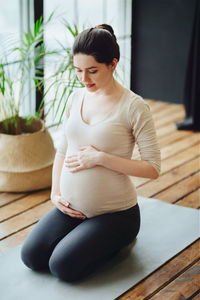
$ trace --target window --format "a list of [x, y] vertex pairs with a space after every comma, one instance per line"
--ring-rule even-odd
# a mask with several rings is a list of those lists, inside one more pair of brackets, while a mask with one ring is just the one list
[[[7, 50], [13, 47], [18, 47], [19, 43], [22, 32], [27, 31], [33, 26], [33, 0], [24, 0], [12, 1], [12, 5], [7, 1], [0, 0], [0, 8], [1, 6], [0, 15], [0, 63], [3, 63], [5, 72], [8, 72], [13, 79], [15, 74], [17, 74], [18, 70], [19, 63], [20, 57], [13, 53], [8, 55], [9, 51]], [[20, 114], [22, 115], [33, 114], [35, 110], [35, 97], [34, 90], [29, 77], [26, 82], [24, 91], [23, 96], [26, 96], [26, 100], [21, 107]], [[15, 82], [15, 96], [18, 102], [20, 84], [19, 82]], [[3, 113], [0, 117], [0, 119], [4, 118]]]

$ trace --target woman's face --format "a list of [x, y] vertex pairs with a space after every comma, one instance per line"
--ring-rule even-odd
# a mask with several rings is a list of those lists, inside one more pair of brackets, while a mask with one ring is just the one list
[[84, 84], [88, 91], [93, 92], [106, 89], [112, 82], [113, 76], [113, 72], [117, 64], [117, 60], [114, 59], [112, 64], [108, 65], [107, 65], [103, 63], [98, 63], [93, 56], [80, 53], [74, 56], [73, 60], [77, 75], [78, 79]]

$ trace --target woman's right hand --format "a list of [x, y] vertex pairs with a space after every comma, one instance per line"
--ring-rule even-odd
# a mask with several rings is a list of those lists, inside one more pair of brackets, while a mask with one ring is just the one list
[[84, 214], [79, 211], [73, 209], [69, 207], [70, 205], [70, 203], [63, 198], [63, 197], [59, 195], [56, 195], [52, 197], [51, 200], [56, 207], [63, 213], [75, 218], [85, 219], [87, 217]]

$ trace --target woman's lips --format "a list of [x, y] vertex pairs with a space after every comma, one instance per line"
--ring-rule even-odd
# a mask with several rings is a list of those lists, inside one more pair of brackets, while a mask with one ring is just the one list
[[89, 88], [93, 87], [95, 85], [93, 84], [85, 84], [86, 87]]

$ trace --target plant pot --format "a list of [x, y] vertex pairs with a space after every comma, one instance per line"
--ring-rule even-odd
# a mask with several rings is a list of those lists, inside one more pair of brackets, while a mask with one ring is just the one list
[[32, 191], [49, 187], [51, 186], [52, 174], [52, 167], [55, 154], [55, 150], [52, 138], [51, 137], [42, 120], [38, 119], [34, 119], [31, 125], [24, 129], [24, 132], [28, 131], [30, 132], [18, 135], [11, 135], [3, 133], [0, 133], [0, 192], [23, 192]]

